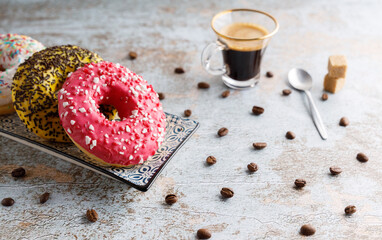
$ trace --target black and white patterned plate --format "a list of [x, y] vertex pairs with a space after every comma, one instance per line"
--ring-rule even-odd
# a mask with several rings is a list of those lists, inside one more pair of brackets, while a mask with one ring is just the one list
[[199, 123], [193, 120], [180, 117], [172, 114], [166, 113], [166, 133], [164, 141], [154, 156], [142, 164], [123, 168], [101, 165], [90, 158], [71, 143], [56, 143], [44, 140], [28, 130], [21, 121], [16, 114], [0, 116], [0, 135], [40, 150], [57, 157], [104, 175], [123, 182], [141, 191], [147, 191], [152, 185], [155, 180], [170, 160], [182, 146], [192, 135], [199, 127]]

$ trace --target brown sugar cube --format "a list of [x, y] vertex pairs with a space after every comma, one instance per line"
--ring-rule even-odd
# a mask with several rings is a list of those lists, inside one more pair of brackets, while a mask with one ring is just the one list
[[326, 74], [325, 76], [324, 83], [324, 90], [329, 92], [334, 93], [339, 92], [337, 91], [341, 90], [345, 83], [345, 78], [333, 78], [328, 75], [330, 74]]
[[328, 66], [329, 76], [332, 78], [344, 78], [346, 77], [347, 65], [347, 61], [345, 56], [341, 55], [334, 55], [329, 57]]

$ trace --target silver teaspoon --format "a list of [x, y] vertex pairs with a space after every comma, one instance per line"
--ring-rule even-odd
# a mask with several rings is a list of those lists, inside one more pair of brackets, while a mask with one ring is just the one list
[[308, 99], [313, 120], [314, 123], [322, 139], [326, 140], [328, 137], [328, 135], [319, 113], [316, 107], [311, 94], [309, 90], [312, 88], [312, 78], [309, 74], [309, 73], [302, 69], [294, 68], [289, 71], [288, 75], [288, 79], [291, 86], [296, 89], [304, 92], [306, 95]]

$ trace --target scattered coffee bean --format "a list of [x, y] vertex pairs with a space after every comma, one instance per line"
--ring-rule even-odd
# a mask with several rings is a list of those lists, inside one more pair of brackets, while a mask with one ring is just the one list
[[267, 143], [263, 142], [255, 142], [257, 143], [253, 143], [253, 147], [257, 150], [259, 150], [264, 149], [267, 145]]
[[257, 106], [253, 106], [252, 110], [253, 114], [257, 116], [263, 114], [264, 112], [264, 108]]
[[307, 224], [303, 225], [300, 229], [300, 233], [305, 236], [310, 236], [314, 234], [315, 234], [316, 230], [313, 226], [309, 224]]
[[25, 169], [21, 167], [14, 169], [11, 174], [12, 174], [12, 177], [17, 178], [24, 177], [26, 173]]
[[165, 99], [165, 94], [161, 92], [158, 92], [159, 100], [161, 100]]
[[219, 129], [217, 135], [218, 133], [218, 136], [222, 137], [227, 135], [229, 131], [228, 130], [227, 128], [223, 127]]
[[363, 153], [358, 153], [356, 158], [357, 158], [358, 161], [362, 162], [366, 162], [370, 159]]
[[346, 117], [342, 117], [340, 120], [339, 125], [345, 127], [349, 125], [349, 121]]
[[222, 188], [220, 192], [223, 197], [226, 198], [232, 198], [234, 195], [234, 193], [232, 189], [228, 188]]
[[209, 156], [208, 158], [207, 156], [206, 162], [211, 165], [215, 164], [217, 160], [214, 156]]
[[50, 193], [46, 192], [40, 196], [40, 203], [42, 204], [48, 201], [50, 197]]
[[86, 213], [86, 218], [91, 222], [96, 222], [98, 219], [98, 213], [93, 209], [88, 210], [90, 209], [88, 209]]
[[188, 109], [184, 111], [184, 116], [186, 117], [190, 117], [192, 115], [192, 111], [189, 109]]
[[15, 202], [14, 199], [10, 198], [4, 198], [1, 202], [2, 205], [5, 206], [10, 206], [14, 205]]
[[258, 167], [256, 163], [251, 163], [247, 165], [248, 170], [253, 173], [254, 171], [255, 173], [258, 169]]
[[301, 188], [305, 187], [306, 183], [307, 182], [303, 179], [296, 179], [294, 183], [297, 188]]
[[207, 229], [200, 229], [197, 231], [197, 235], [198, 239], [210, 239], [212, 235], [210, 231]]
[[347, 215], [354, 214], [356, 211], [356, 207], [354, 205], [351, 205], [347, 206], [344, 210], [346, 215], [347, 213]]
[[185, 73], [184, 69], [180, 67], [176, 67], [178, 68], [175, 68], [174, 73], [178, 74], [182, 74]]
[[172, 205], [178, 201], [178, 199], [176, 195], [174, 194], [170, 194], [165, 197], [165, 201], [168, 205]]
[[267, 72], [266, 73], [266, 77], [271, 78], [275, 75], [271, 72], [269, 71]]
[[211, 86], [207, 83], [205, 82], [199, 82], [198, 84], [198, 88], [203, 89], [207, 89]]
[[132, 60], [136, 59], [138, 55], [137, 54], [136, 52], [130, 51], [129, 54], [129, 58]]
[[283, 95], [286, 96], [290, 95], [292, 93], [290, 89], [284, 89], [282, 92]]
[[288, 131], [285, 136], [286, 136], [287, 139], [291, 140], [295, 139], [296, 136], [293, 132], [289, 131]]
[[323, 101], [329, 100], [328, 99], [328, 94], [324, 93], [323, 93], [321, 98], [322, 100]]
[[228, 90], [225, 91], [221, 94], [222, 98], [226, 98], [230, 95], [230, 91]]
[[334, 166], [330, 167], [330, 171], [332, 175], [339, 175], [342, 171], [343, 170], [339, 167]]

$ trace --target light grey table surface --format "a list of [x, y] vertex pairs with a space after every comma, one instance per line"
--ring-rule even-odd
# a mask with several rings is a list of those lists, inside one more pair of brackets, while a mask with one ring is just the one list
[[[0, 198], [11, 197], [17, 202], [11, 208], [0, 207], [0, 239], [195, 239], [198, 228], [208, 228], [213, 232], [213, 239], [302, 239], [298, 231], [302, 224], [311, 223], [318, 230], [311, 239], [380, 239], [382, 235], [382, 66], [381, 1], [308, 1], [304, 0], [268, 1], [67, 1], [0, 1], [0, 31], [30, 35], [46, 45], [76, 44], [98, 52], [104, 59], [122, 64], [142, 75], [158, 91], [167, 94], [163, 103], [165, 111], [180, 115], [189, 107], [193, 112], [192, 118], [202, 123], [200, 128], [168, 165], [151, 189], [145, 193], [0, 136]], [[226, 100], [219, 97], [226, 88], [219, 78], [208, 75], [200, 66], [200, 54], [204, 46], [215, 38], [210, 28], [210, 20], [215, 13], [229, 8], [252, 8], [264, 10], [275, 16], [280, 24], [280, 32], [272, 39], [263, 62], [261, 82], [253, 89], [246, 91], [233, 91]], [[314, 80], [313, 95], [329, 133], [328, 141], [321, 140], [312, 122], [301, 94], [295, 91], [288, 97], [281, 96], [281, 90], [288, 87], [286, 81], [287, 71], [293, 67], [302, 67], [310, 72]], [[349, 63], [347, 82], [343, 90], [329, 98], [326, 102], [320, 101], [323, 78], [327, 71], [328, 55], [345, 54]], [[14, 180], [9, 173], [17, 166], [24, 166], [29, 174], [25, 179]], [[87, 208], [95, 208], [99, 215], [99, 221], [90, 224], [84, 217]], [[220, 198], [221, 187], [232, 187], [235, 197], [225, 201]], [[169, 192], [179, 195], [179, 201], [172, 206], [165, 205], [164, 198]], [[299, 191], [293, 188], [295, 178], [305, 178], [308, 186]], [[334, 177], [328, 174], [331, 165], [339, 165], [344, 170], [340, 176]], [[344, 216], [344, 209], [349, 203], [357, 206], [357, 213], [350, 217]], [[51, 192], [51, 199], [44, 205], [38, 204], [38, 196], [46, 191]], [[250, 113], [253, 104], [265, 107], [265, 113], [257, 117]], [[268, 142], [268, 147], [261, 151], [254, 151], [251, 144], [256, 141]], [[366, 163], [360, 163], [355, 159], [357, 152], [364, 152], [371, 159]], [[256, 174], [247, 174], [246, 167], [252, 161], [260, 166]], [[210, 90], [198, 90], [196, 86], [199, 81], [208, 81], [211, 85]], [[221, 127], [227, 127], [230, 132], [226, 137], [218, 138], [215, 133]], [[350, 125], [346, 128], [338, 126], [339, 119], [344, 116], [349, 117]], [[217, 157], [217, 164], [207, 167], [204, 160], [210, 155]], [[294, 141], [287, 141], [284, 136], [289, 129], [298, 135]], [[136, 51], [139, 56], [135, 61], [127, 60], [128, 51]], [[179, 65], [187, 71], [182, 76], [172, 72]], [[276, 76], [267, 80], [263, 74], [270, 69]]]

